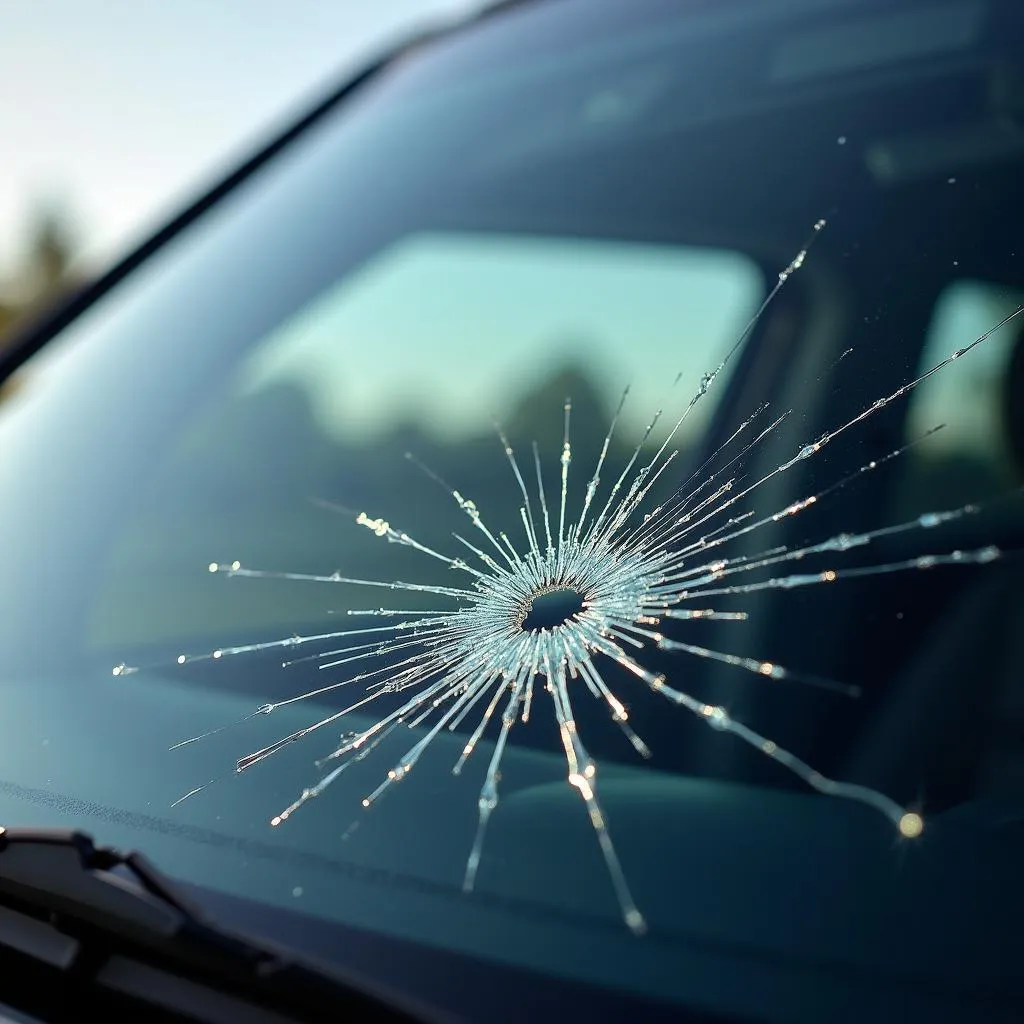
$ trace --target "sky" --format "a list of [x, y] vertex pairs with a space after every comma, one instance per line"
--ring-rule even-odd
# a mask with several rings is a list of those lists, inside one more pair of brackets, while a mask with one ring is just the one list
[[95, 268], [110, 260], [226, 170], [276, 127], [284, 124], [329, 85], [397, 39], [482, 5], [479, 0], [173, 0], [35, 0], [5, 5], [0, 32], [0, 279], [22, 252], [31, 211], [55, 203], [70, 213], [81, 244], [81, 260]]

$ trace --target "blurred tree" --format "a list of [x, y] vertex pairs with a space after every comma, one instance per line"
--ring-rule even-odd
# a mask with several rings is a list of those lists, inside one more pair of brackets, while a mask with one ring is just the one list
[[74, 251], [74, 243], [68, 220], [54, 208], [42, 211], [34, 226], [28, 256], [28, 271], [38, 295], [42, 296], [62, 289], [68, 274], [68, 270]]
[[7, 279], [0, 282], [0, 347], [10, 338], [14, 327], [43, 312], [62, 296], [80, 284], [70, 269], [76, 248], [72, 221], [66, 209], [59, 204], [47, 203], [39, 206], [31, 219], [25, 253], [21, 263]]

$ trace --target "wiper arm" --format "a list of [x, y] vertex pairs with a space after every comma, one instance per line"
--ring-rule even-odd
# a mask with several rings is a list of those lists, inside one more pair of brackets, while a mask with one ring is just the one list
[[398, 1006], [390, 996], [298, 960], [288, 952], [232, 934], [212, 923], [143, 855], [96, 846], [86, 833], [62, 830], [0, 829], [0, 1002], [33, 1014], [62, 1016], [71, 1005], [83, 1016], [85, 1009], [111, 1008], [117, 1020], [131, 1011], [137, 1017], [210, 1021], [338, 1021], [355, 1019], [394, 1022], [424, 1021], [423, 1014]]

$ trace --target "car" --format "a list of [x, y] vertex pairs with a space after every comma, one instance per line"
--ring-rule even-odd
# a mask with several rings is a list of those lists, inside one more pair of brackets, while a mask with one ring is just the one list
[[395, 50], [340, 87], [146, 243], [35, 326], [3, 355], [0, 413], [0, 709], [0, 1003], [44, 1019], [62, 1004], [215, 1019], [525, 1019], [997, 1021], [1024, 1017], [1019, 948], [1024, 917], [1024, 702], [1020, 666], [1024, 353], [1024, 17], [1016, 0], [524, 1], [503, 4]]

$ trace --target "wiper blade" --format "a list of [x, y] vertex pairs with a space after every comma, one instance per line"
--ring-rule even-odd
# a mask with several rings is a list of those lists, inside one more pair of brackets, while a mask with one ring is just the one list
[[0, 828], [0, 1002], [33, 1014], [62, 1016], [70, 1004], [78, 1009], [109, 1008], [123, 1015], [129, 1011], [169, 1020], [234, 1021], [336, 1021], [353, 1019], [392, 1022], [424, 1021], [432, 1018], [399, 1004], [390, 995], [297, 959], [289, 952], [233, 934], [212, 923], [174, 884], [142, 855], [96, 846], [87, 833], [65, 830]]

